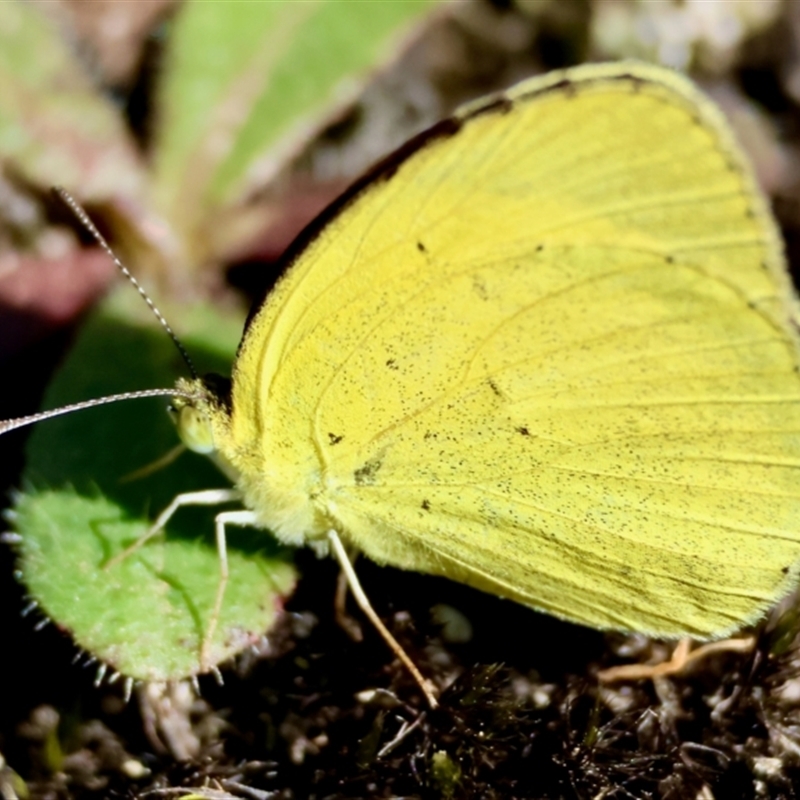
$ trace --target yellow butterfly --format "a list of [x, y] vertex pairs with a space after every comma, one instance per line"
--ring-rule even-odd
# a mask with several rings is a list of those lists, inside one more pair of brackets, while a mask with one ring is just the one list
[[757, 619], [797, 582], [800, 559], [800, 374], [794, 300], [774, 220], [721, 114], [687, 79], [660, 67], [626, 63], [584, 66], [527, 80], [499, 96], [472, 103], [388, 157], [308, 228], [287, 254], [284, 277], [250, 317], [229, 383], [179, 380], [176, 401], [180, 435], [192, 449], [214, 453], [234, 476], [247, 510], [219, 516], [218, 539], [227, 524], [257, 524], [287, 543], [354, 548], [379, 563], [447, 577], [581, 624], [665, 636], [719, 637]]

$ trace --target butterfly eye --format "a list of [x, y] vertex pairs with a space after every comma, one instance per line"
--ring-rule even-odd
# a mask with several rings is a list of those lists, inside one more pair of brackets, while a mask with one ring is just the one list
[[189, 450], [206, 455], [216, 452], [210, 420], [203, 412], [191, 405], [186, 405], [178, 409], [172, 407], [174, 412], [173, 417], [175, 421], [179, 437]]

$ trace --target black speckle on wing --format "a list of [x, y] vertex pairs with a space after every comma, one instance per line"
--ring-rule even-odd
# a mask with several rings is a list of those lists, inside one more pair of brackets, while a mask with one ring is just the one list
[[367, 462], [361, 467], [354, 471], [354, 478], [356, 485], [374, 485], [377, 473], [382, 465], [382, 460], [376, 459]]
[[498, 397], [503, 397], [503, 394], [495, 382], [490, 378], [487, 381], [488, 384], [493, 393]]

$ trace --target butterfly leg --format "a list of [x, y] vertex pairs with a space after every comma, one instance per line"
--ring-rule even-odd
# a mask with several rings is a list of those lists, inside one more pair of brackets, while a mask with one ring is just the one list
[[755, 644], [755, 638], [751, 636], [738, 639], [728, 639], [706, 643], [690, 651], [691, 639], [685, 638], [679, 641], [669, 660], [656, 664], [633, 664], [616, 666], [600, 671], [597, 676], [600, 682], [607, 683], [630, 680], [643, 680], [675, 675], [684, 671], [688, 666], [701, 659], [717, 652], [748, 652], [752, 650]]
[[355, 599], [361, 609], [381, 635], [394, 653], [400, 660], [421, 688], [431, 708], [435, 709], [438, 705], [435, 688], [430, 681], [423, 676], [412, 660], [379, 618], [362, 588], [345, 548], [336, 530], [329, 530], [328, 539], [344, 574]]
[[153, 537], [163, 532], [168, 521], [181, 507], [196, 505], [217, 505], [227, 502], [241, 500], [241, 496], [238, 491], [231, 489], [214, 489], [180, 494], [175, 496], [171, 502], [160, 514], [147, 532], [127, 548], [106, 562], [103, 569], [108, 569], [120, 563], [137, 550]]
[[[358, 642], [363, 641], [363, 633], [360, 625], [357, 620], [347, 613], [346, 607], [348, 587], [348, 579], [346, 573], [342, 570], [340, 570], [337, 580], [334, 602], [334, 614], [337, 623], [353, 641]], [[358, 554], [351, 551], [347, 553], [348, 559], [352, 566]]]
[[216, 592], [213, 610], [201, 644], [200, 657], [200, 663], [201, 671], [204, 671], [212, 665], [209, 657], [210, 649], [220, 616], [225, 592], [229, 576], [226, 539], [225, 529], [227, 525], [235, 525], [245, 527], [257, 525], [257, 519], [253, 512], [246, 510], [236, 510], [218, 513], [215, 519], [215, 532], [217, 549], [219, 558], [220, 576]]

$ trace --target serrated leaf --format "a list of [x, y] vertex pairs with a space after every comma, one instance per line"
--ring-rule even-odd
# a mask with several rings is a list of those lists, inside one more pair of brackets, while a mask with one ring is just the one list
[[[104, 406], [39, 424], [29, 440], [24, 481], [28, 489], [16, 504], [16, 528], [22, 536], [20, 569], [30, 594], [59, 626], [70, 631], [78, 644], [122, 674], [141, 679], [168, 681], [198, 673], [200, 644], [207, 628], [220, 573], [213, 535], [213, 509], [183, 508], [169, 523], [166, 536], [158, 537], [117, 565], [104, 570], [104, 563], [147, 531], [153, 514], [161, 509], [180, 491], [227, 487], [227, 480], [205, 459], [186, 453], [170, 466], [138, 481], [124, 482], [125, 476], [164, 455], [178, 442], [163, 400], [139, 400]], [[180, 358], [162, 331], [138, 322], [112, 301], [85, 325], [69, 359], [52, 383], [45, 404], [49, 407], [126, 389], [169, 386], [181, 371]], [[230, 579], [210, 656], [214, 665], [226, 659], [264, 635], [295, 579], [287, 555], [264, 530], [232, 529], [228, 531]], [[205, 369], [227, 372], [231, 361], [221, 355], [219, 341], [229, 341], [225, 351], [233, 352], [238, 327], [207, 310], [193, 315], [206, 331], [214, 331], [214, 344], [187, 335], [186, 344]]]

